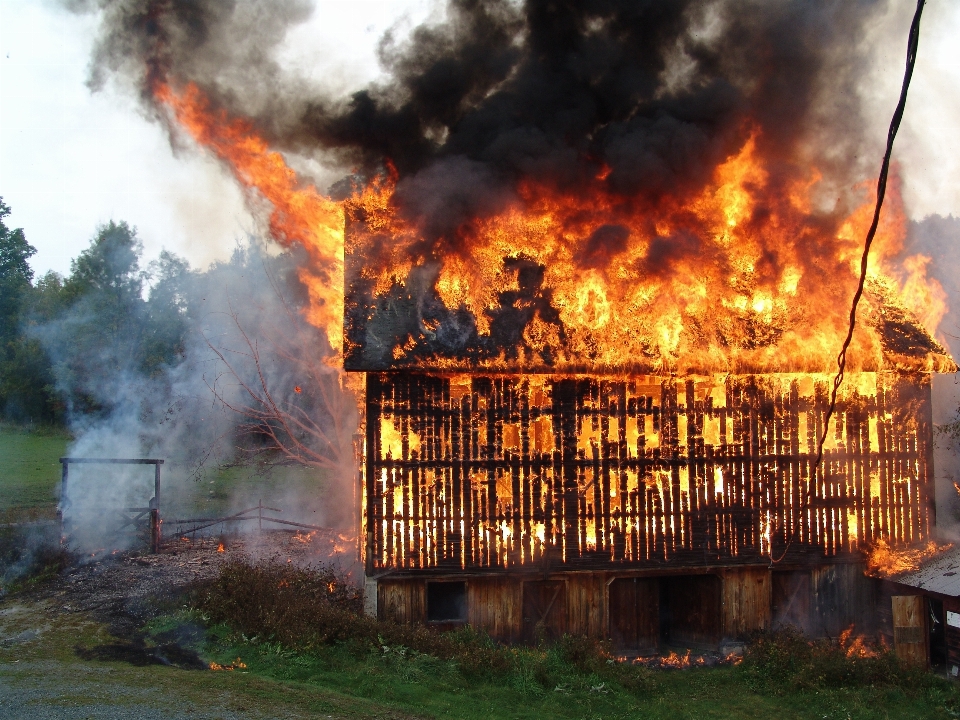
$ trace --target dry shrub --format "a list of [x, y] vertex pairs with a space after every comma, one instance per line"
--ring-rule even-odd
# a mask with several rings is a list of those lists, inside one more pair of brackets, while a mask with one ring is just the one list
[[464, 674], [498, 675], [508, 671], [512, 665], [508, 654], [487, 637], [468, 628], [448, 633], [439, 633], [423, 627], [407, 627], [370, 618], [362, 614], [362, 591], [345, 580], [335, 569], [324, 566], [307, 570], [277, 562], [255, 564], [242, 560], [227, 561], [217, 578], [193, 592], [193, 604], [215, 623], [223, 623], [247, 636], [281, 643], [289, 647], [305, 650], [324, 645], [352, 642], [366, 646], [401, 648], [447, 660], [456, 660]]
[[906, 690], [915, 690], [927, 686], [932, 676], [922, 669], [903, 663], [886, 647], [857, 643], [855, 647], [840, 640], [809, 640], [796, 630], [788, 629], [776, 632], [757, 635], [746, 649], [740, 668], [754, 683], [778, 692], [825, 687], [894, 687]]
[[383, 658], [427, 656], [455, 662], [461, 674], [469, 678], [527, 680], [549, 692], [559, 685], [599, 686], [606, 693], [604, 683], [613, 682], [632, 692], [651, 689], [653, 673], [644, 668], [616, 662], [604, 644], [584, 638], [565, 636], [553, 644], [532, 649], [504, 647], [469, 626], [451, 632], [439, 632], [423, 626], [407, 626], [366, 617], [362, 612], [362, 590], [344, 580], [334, 569], [326, 567], [304, 570], [279, 562], [255, 564], [244, 560], [226, 561], [218, 577], [193, 591], [193, 604], [213, 623], [222, 623], [250, 638], [279, 643], [305, 652], [323, 645], [352, 644], [364, 653], [374, 649]]

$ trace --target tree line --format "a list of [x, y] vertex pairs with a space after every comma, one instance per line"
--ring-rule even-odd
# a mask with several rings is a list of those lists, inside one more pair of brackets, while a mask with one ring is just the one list
[[0, 199], [0, 416], [8, 421], [63, 425], [69, 415], [94, 417], [111, 411], [102, 386], [130, 372], [151, 377], [182, 359], [188, 323], [188, 305], [184, 290], [190, 271], [186, 261], [164, 250], [157, 261], [143, 265], [142, 246], [135, 229], [123, 222], [112, 221], [98, 228], [88, 247], [72, 260], [68, 276], [49, 271], [37, 278], [28, 261], [37, 251], [30, 245], [22, 228], [10, 229], [5, 222], [12, 210]]

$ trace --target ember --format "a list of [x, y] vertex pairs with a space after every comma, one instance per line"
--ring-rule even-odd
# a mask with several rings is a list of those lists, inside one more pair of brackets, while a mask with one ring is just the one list
[[239, 669], [246, 669], [247, 665], [238, 657], [234, 662], [227, 665], [222, 665], [215, 662], [209, 662], [209, 669], [213, 671], [231, 671]]

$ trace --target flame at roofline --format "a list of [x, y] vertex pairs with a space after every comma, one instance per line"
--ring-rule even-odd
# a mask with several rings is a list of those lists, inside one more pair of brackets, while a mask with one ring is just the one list
[[[369, 371], [414, 367], [439, 371], [566, 372], [733, 372], [830, 371], [841, 339], [847, 295], [853, 291], [858, 239], [869, 216], [869, 202], [842, 220], [814, 210], [814, 189], [821, 178], [815, 169], [786, 187], [773, 185], [765, 160], [758, 155], [755, 130], [740, 150], [715, 169], [711, 183], [694, 195], [652, 208], [613, 197], [588, 181], [572, 195], [529, 183], [501, 212], [473, 222], [455, 254], [426, 253], [416, 224], [397, 211], [395, 177], [388, 176], [357, 188], [346, 202], [331, 201], [300, 179], [247, 122], [213, 109], [198, 87], [158, 84], [153, 93], [179, 127], [225, 162], [253, 200], [270, 203], [269, 233], [282, 244], [302, 244], [311, 259], [300, 275], [312, 295], [307, 317], [325, 332], [334, 351], [344, 347], [345, 369]], [[899, 268], [891, 261], [901, 246], [906, 221], [895, 186], [871, 267], [864, 323], [853, 338], [851, 370], [954, 372], [957, 366], [931, 334], [946, 311], [945, 294], [937, 282], [926, 278], [927, 257], [913, 256]]]

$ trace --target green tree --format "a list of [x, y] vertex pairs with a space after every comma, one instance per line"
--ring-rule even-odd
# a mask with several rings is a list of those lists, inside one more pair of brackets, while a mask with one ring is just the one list
[[[190, 272], [186, 262], [166, 251], [146, 270], [141, 266], [142, 246], [135, 229], [124, 223], [111, 222], [99, 228], [90, 245], [71, 264], [71, 272], [57, 294], [55, 277], [45, 277], [46, 298], [38, 294], [38, 311], [43, 300], [43, 310], [51, 321], [38, 329], [44, 345], [53, 359], [56, 378], [71, 411], [83, 415], [108, 413], [120, 402], [129, 400], [131, 388], [143, 378], [158, 375], [182, 358], [186, 329], [187, 294]], [[156, 280], [146, 300], [144, 296], [152, 277]]]
[[36, 253], [36, 249], [27, 242], [22, 227], [12, 230], [7, 227], [4, 220], [12, 212], [0, 197], [0, 342], [4, 347], [20, 335], [20, 328], [22, 308], [33, 279], [33, 271], [27, 262]]
[[34, 273], [28, 261], [37, 251], [27, 242], [22, 227], [11, 231], [2, 220], [12, 212], [0, 197], [0, 412], [5, 419], [24, 421], [57, 422], [62, 414], [62, 404], [55, 389], [50, 363], [38, 340], [30, 336], [34, 303], [41, 297], [49, 304], [60, 292], [60, 286], [51, 286], [49, 277], [45, 276], [35, 289], [32, 283]]
[[144, 372], [153, 375], [159, 373], [163, 368], [174, 364], [184, 356], [189, 312], [189, 303], [194, 277], [186, 260], [164, 250], [157, 261], [151, 262], [149, 274], [153, 283], [145, 309], [146, 313], [142, 343], [141, 367]]

